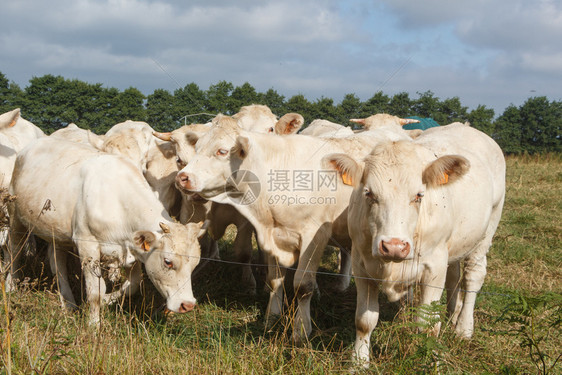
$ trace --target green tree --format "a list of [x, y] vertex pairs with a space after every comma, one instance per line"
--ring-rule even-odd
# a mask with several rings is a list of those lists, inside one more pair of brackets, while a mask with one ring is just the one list
[[230, 97], [230, 104], [235, 110], [237, 113], [241, 107], [253, 104], [259, 104], [259, 96], [253, 86], [246, 82], [242, 86], [238, 86], [232, 90]]
[[550, 103], [545, 96], [541, 96], [528, 99], [519, 109], [521, 118], [521, 144], [524, 150], [530, 153], [535, 153], [553, 151], [562, 151], [560, 141], [561, 134], [560, 130], [562, 123], [562, 108], [560, 104], [555, 102]]
[[147, 121], [155, 130], [164, 132], [173, 130], [179, 127], [178, 118], [176, 114], [174, 96], [166, 90], [162, 89], [156, 89], [152, 94], [148, 95], [146, 103], [146, 115]]
[[279, 94], [273, 89], [269, 89], [263, 94], [258, 94], [259, 96], [258, 102], [262, 103], [270, 108], [272, 112], [278, 116], [282, 116], [286, 113], [285, 108], [285, 97]]
[[295, 112], [300, 114], [304, 117], [305, 123], [303, 127], [306, 127], [313, 119], [314, 121], [312, 110], [312, 105], [302, 94], [298, 94], [293, 96], [286, 102], [285, 107], [287, 113], [291, 112]]
[[400, 117], [406, 117], [411, 115], [411, 110], [412, 102], [407, 92], [401, 92], [394, 95], [390, 101], [388, 109], [388, 113]]
[[362, 115], [360, 113], [362, 104], [359, 98], [354, 94], [346, 94], [339, 105], [337, 109], [338, 117], [336, 122], [343, 125], [351, 126], [349, 120], [351, 119], [358, 118]]
[[61, 76], [46, 75], [42, 77], [33, 77], [30, 81], [30, 85], [24, 90], [24, 105], [22, 110], [26, 115], [27, 119], [49, 133], [67, 125], [68, 123], [77, 121], [78, 114], [73, 108], [76, 97], [73, 86], [78, 85], [78, 82], [71, 82], [66, 80]]
[[494, 110], [483, 105], [479, 105], [476, 109], [472, 110], [468, 115], [468, 120], [473, 127], [477, 129], [482, 131], [491, 136], [494, 134], [494, 125], [493, 121], [495, 114]]
[[23, 102], [23, 92], [19, 86], [14, 83], [10, 83], [3, 73], [0, 72], [0, 114], [10, 111], [14, 109], [22, 106]]
[[216, 84], [210, 86], [205, 95], [206, 99], [207, 112], [216, 114], [221, 113], [228, 115], [232, 115], [238, 112], [239, 108], [235, 108], [230, 100], [230, 96], [234, 88], [233, 84], [225, 81], [221, 81]]
[[178, 89], [174, 92], [175, 108], [173, 115], [180, 125], [195, 123], [205, 123], [216, 114], [212, 113], [208, 114], [208, 108], [206, 96], [206, 93], [200, 89], [198, 85], [194, 83], [190, 83], [183, 88]]
[[494, 130], [493, 137], [505, 153], [520, 153], [524, 150], [521, 144], [521, 116], [518, 108], [511, 104], [498, 119], [494, 122]]
[[337, 115], [337, 109], [332, 98], [320, 97], [322, 98], [318, 99], [312, 104], [308, 115], [312, 120], [317, 119], [322, 119], [334, 122], [338, 122]]
[[390, 98], [381, 91], [375, 93], [371, 98], [364, 102], [362, 107], [360, 111], [359, 118], [365, 118], [375, 114], [382, 113], [389, 113], [390, 105]]
[[137, 88], [129, 87], [114, 98], [112, 102], [112, 107], [110, 111], [110, 115], [114, 120], [116, 124], [127, 120], [140, 121], [144, 121], [146, 118], [146, 114], [144, 104], [145, 96]]
[[427, 91], [423, 93], [418, 92], [419, 98], [412, 103], [412, 109], [415, 115], [422, 117], [431, 117], [435, 119], [439, 123], [443, 124], [445, 122], [440, 122], [436, 116], [438, 112], [439, 108], [439, 98], [435, 97], [432, 91]]
[[459, 97], [452, 97], [438, 103], [438, 113], [434, 113], [434, 119], [439, 123], [443, 125], [449, 124], [455, 122], [465, 122], [468, 117], [468, 107], [462, 105], [460, 101]]

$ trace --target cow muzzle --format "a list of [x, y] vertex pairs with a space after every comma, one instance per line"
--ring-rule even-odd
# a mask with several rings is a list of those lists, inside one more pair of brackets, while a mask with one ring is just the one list
[[410, 253], [411, 247], [409, 241], [401, 240], [397, 238], [392, 238], [388, 240], [380, 240], [378, 246], [378, 250], [380, 255], [385, 258], [392, 260], [403, 260], [407, 258]]
[[195, 303], [185, 301], [180, 304], [179, 311], [181, 313], [185, 313], [191, 311], [195, 308]]
[[175, 182], [178, 189], [188, 191], [193, 191], [195, 190], [194, 177], [186, 172], [182, 172], [180, 171], [176, 176]]

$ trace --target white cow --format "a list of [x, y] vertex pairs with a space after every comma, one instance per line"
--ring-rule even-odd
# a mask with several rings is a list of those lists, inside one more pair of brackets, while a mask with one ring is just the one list
[[322, 138], [300, 135], [277, 137], [240, 130], [235, 121], [225, 117], [220, 119], [220, 126], [212, 136], [198, 141], [196, 145], [196, 155], [177, 176], [177, 186], [188, 192], [195, 193], [219, 203], [233, 204], [255, 227], [259, 245], [269, 256], [268, 284], [271, 291], [266, 316], [270, 318], [281, 313], [283, 304], [283, 282], [286, 268], [299, 261], [294, 280], [295, 293], [298, 300], [298, 311], [295, 320], [293, 335], [295, 340], [300, 340], [312, 330], [310, 318], [310, 300], [315, 287], [315, 274], [325, 247], [331, 237], [342, 245], [349, 241], [346, 210], [352, 189], [346, 185], [335, 185], [334, 174], [326, 173], [328, 168], [321, 160], [324, 155], [335, 152], [344, 152], [362, 157], [368, 154], [374, 145], [385, 140], [409, 139], [405, 134], [386, 130], [369, 131], [349, 137], [333, 138]]
[[[120, 156], [103, 153], [89, 146], [52, 138], [44, 138], [22, 150], [18, 156], [10, 191], [18, 197], [9, 207], [11, 218], [11, 242], [8, 261], [18, 269], [17, 248], [27, 229], [49, 242], [54, 242], [56, 251], [52, 257], [58, 269], [57, 277], [62, 297], [68, 306], [75, 305], [66, 274], [65, 258], [67, 250], [76, 245], [84, 274], [91, 324], [99, 323], [99, 311], [102, 300], [111, 300], [113, 295], [105, 296], [106, 287], [101, 273], [102, 265], [108, 264], [112, 267], [123, 267], [129, 270], [130, 286], [135, 287], [140, 276], [140, 266], [135, 266], [136, 260], [144, 263], [148, 276], [167, 301], [167, 308], [175, 312], [186, 312], [192, 310], [196, 303], [191, 286], [191, 273], [199, 261], [200, 251], [197, 239], [202, 225], [193, 223], [185, 225], [174, 222], [154, 194], [143, 176], [133, 164]], [[126, 287], [120, 292], [133, 292]]]
[[300, 132], [300, 134], [305, 135], [324, 137], [341, 137], [353, 135], [353, 130], [349, 127], [344, 126], [327, 120], [320, 119], [316, 119], [311, 122], [307, 127]]
[[178, 168], [174, 147], [168, 142], [162, 142], [153, 136], [154, 129], [145, 122], [128, 120], [115, 125], [102, 137], [96, 138], [90, 137], [90, 143], [98, 149], [105, 152], [123, 156], [134, 163], [143, 174], [154, 192], [171, 216], [179, 217], [182, 203], [182, 198], [179, 192], [174, 186], [175, 176], [180, 168]]
[[[21, 117], [20, 109], [17, 108], [13, 110], [0, 115], [0, 190], [7, 192], [11, 180], [17, 153], [28, 144], [37, 139], [45, 136], [42, 130], [30, 122]], [[5, 247], [7, 240], [7, 227], [0, 228], [0, 247]], [[0, 211], [0, 222], [7, 222], [8, 218], [8, 213], [4, 207]], [[10, 290], [13, 285], [8, 277], [7, 284], [7, 289]], [[34, 247], [34, 242], [30, 241], [30, 246]]]
[[[187, 193], [184, 190], [181, 220], [209, 220], [208, 230], [214, 240], [218, 240], [223, 236], [227, 227], [232, 223], [237, 227], [237, 231], [233, 246], [238, 261], [243, 263], [241, 281], [250, 294], [255, 294], [256, 282], [251, 269], [251, 258], [253, 226], [236, 209], [229, 205], [219, 204], [208, 201], [197, 194]], [[242, 107], [239, 113], [229, 119], [234, 127], [227, 130], [237, 132], [243, 129], [262, 133], [291, 134], [299, 130], [305, 120], [298, 114], [292, 113], [284, 115], [278, 120], [266, 106], [256, 105]], [[226, 117], [219, 115], [209, 124], [199, 124], [187, 125], [168, 133], [154, 132], [155, 136], [162, 140], [171, 142], [175, 147], [180, 168], [185, 167], [196, 154], [195, 144], [201, 139], [201, 143], [205, 143], [218, 137], [224, 139], [226, 132], [220, 121]], [[211, 243], [208, 257], [218, 256], [218, 248], [215, 243]]]
[[29, 143], [38, 138], [46, 136], [39, 128], [30, 122], [22, 118], [20, 113], [20, 109], [17, 108], [13, 110], [0, 115], [0, 187], [5, 188], [9, 186], [14, 165], [17, 153]]
[[103, 144], [104, 140], [104, 136], [97, 135], [89, 130], [80, 128], [75, 123], [71, 123], [67, 125], [67, 126], [56, 131], [51, 134], [50, 137], [59, 138], [78, 143], [86, 144], [90, 144], [94, 145]]
[[[427, 130], [413, 142], [389, 142], [378, 146], [364, 159], [354, 159], [344, 154], [327, 156], [325, 160], [356, 186], [350, 200], [348, 217], [350, 234], [353, 242], [352, 256], [357, 288], [356, 332], [355, 355], [360, 362], [367, 363], [369, 359], [371, 333], [376, 326], [379, 314], [378, 294], [380, 289], [391, 301], [396, 301], [407, 293], [409, 286], [420, 282], [422, 305], [438, 301], [445, 287], [448, 292], [448, 309], [458, 334], [464, 337], [471, 337], [473, 330], [473, 313], [476, 294], [482, 286], [486, 272], [486, 256], [501, 215], [505, 193], [505, 162], [501, 149], [490, 137], [471, 127], [458, 123], [447, 126]], [[464, 267], [462, 281], [460, 267], [463, 261]]]
[[363, 119], [350, 119], [351, 122], [357, 123], [362, 125], [365, 129], [370, 130], [377, 128], [390, 127], [396, 127], [400, 128], [405, 125], [413, 123], [418, 123], [421, 121], [414, 119], [404, 119], [393, 115], [387, 114], [381, 113], [383, 114], [376, 114]]

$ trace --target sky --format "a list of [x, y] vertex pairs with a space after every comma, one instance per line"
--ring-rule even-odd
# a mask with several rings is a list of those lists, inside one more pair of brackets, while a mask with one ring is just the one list
[[157, 88], [172, 91], [194, 82], [203, 90], [223, 80], [238, 86], [248, 82], [260, 93], [272, 88], [287, 98], [300, 94], [312, 101], [325, 97], [338, 103], [351, 92], [364, 101], [380, 91], [390, 96], [405, 91], [416, 100], [420, 94], [429, 91], [442, 100], [455, 97], [471, 110], [481, 105], [494, 109], [497, 117], [510, 105], [520, 106], [530, 97], [545, 96], [552, 101], [562, 101], [562, 0], [423, 0], [370, 1], [366, 0], [194, 0], [190, 1], [170, 0], [0, 0], [2, 23], [0, 30], [0, 72], [24, 89], [31, 78], [51, 74], [121, 89], [135, 87], [148, 96]]

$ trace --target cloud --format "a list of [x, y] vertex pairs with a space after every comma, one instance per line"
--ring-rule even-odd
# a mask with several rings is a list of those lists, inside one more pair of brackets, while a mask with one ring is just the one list
[[554, 1], [533, 2], [500, 0], [493, 2], [478, 0], [459, 6], [458, 2], [430, 0], [424, 2], [349, 0], [228, 1], [224, 0], [171, 1], [157, 0], [55, 0], [48, 2], [33, 0], [21, 0], [3, 4], [3, 27], [0, 31], [0, 49], [10, 52], [2, 54], [0, 69], [9, 78], [24, 86], [31, 77], [50, 73], [120, 88], [137, 87], [147, 94], [158, 88], [173, 90], [195, 81], [203, 89], [223, 79], [237, 86], [249, 81], [259, 92], [273, 88], [286, 97], [301, 93], [311, 100], [324, 96], [340, 100], [346, 93], [354, 93], [365, 100], [381, 89], [388, 95], [406, 91], [416, 98], [416, 92], [432, 91], [441, 98], [459, 96], [463, 104], [473, 107], [479, 104], [493, 106], [498, 112], [511, 102], [518, 102], [532, 88], [557, 100], [562, 67], [558, 44], [562, 36], [562, 5]]

